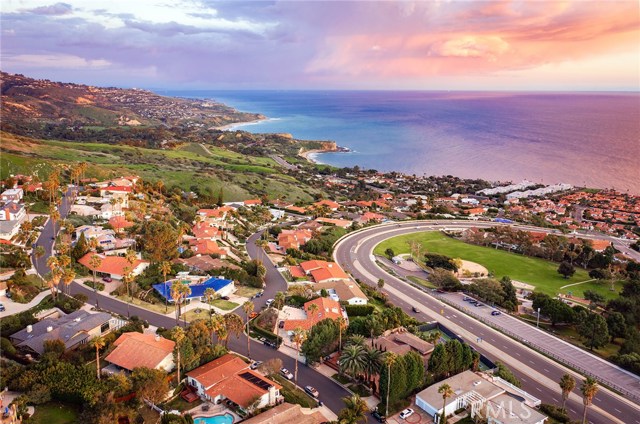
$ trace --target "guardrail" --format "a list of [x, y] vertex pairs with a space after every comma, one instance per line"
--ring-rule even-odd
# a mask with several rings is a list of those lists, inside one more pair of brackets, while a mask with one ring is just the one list
[[466, 308], [462, 310], [457, 303], [451, 301], [445, 297], [439, 296], [433, 293], [429, 293], [423, 288], [410, 283], [422, 291], [462, 312], [503, 333], [529, 347], [547, 356], [552, 358], [558, 362], [569, 367], [574, 370], [578, 371], [582, 374], [593, 378], [604, 386], [609, 388], [639, 403], [640, 403], [640, 394], [633, 392], [607, 380], [606, 380], [564, 357], [560, 356], [549, 350], [532, 342], [513, 332], [488, 320], [484, 317]]

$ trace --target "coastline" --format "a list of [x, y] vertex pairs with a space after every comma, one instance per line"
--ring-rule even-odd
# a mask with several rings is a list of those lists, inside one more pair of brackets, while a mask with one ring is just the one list
[[253, 125], [258, 124], [262, 122], [272, 120], [272, 118], [263, 117], [261, 118], [250, 121], [245, 121], [235, 122], [223, 125], [223, 126], [214, 127], [214, 129], [219, 130], [227, 130], [225, 131], [236, 129], [234, 128], [249, 125]]

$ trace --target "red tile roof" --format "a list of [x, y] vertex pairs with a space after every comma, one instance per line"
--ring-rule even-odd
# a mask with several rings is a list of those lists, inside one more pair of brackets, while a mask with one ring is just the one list
[[[309, 301], [304, 304], [304, 309], [307, 313], [307, 318], [300, 320], [285, 320], [284, 330], [289, 331], [294, 330], [299, 327], [305, 330], [309, 330], [318, 322], [327, 318], [336, 319], [343, 316], [340, 304], [333, 299], [320, 297], [316, 299]], [[317, 307], [315, 314], [311, 315], [309, 310], [311, 305], [316, 305]]]
[[160, 364], [168, 355], [172, 355], [175, 346], [175, 342], [152, 334], [144, 334], [136, 332], [129, 332], [121, 335], [115, 342], [116, 349], [111, 352], [105, 359], [109, 362], [131, 371], [136, 367], [157, 368]]
[[90, 260], [93, 255], [96, 255], [100, 257], [102, 261], [101, 265], [97, 268], [96, 272], [114, 275], [124, 275], [127, 267], [133, 270], [143, 263], [148, 263], [148, 261], [141, 260], [137, 260], [132, 264], [129, 263], [125, 257], [117, 256], [109, 256], [101, 254], [97, 254], [94, 252], [89, 252], [77, 261], [91, 270], [92, 270], [89, 264]]

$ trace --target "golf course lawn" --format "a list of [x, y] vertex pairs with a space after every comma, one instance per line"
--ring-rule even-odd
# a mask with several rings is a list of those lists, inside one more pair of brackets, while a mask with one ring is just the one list
[[536, 286], [537, 290], [550, 295], [555, 295], [560, 292], [565, 293], [571, 291], [574, 296], [582, 296], [584, 290], [588, 289], [595, 290], [608, 298], [615, 298], [620, 287], [615, 291], [611, 292], [608, 286], [598, 284], [594, 282], [573, 286], [560, 290], [560, 287], [571, 284], [590, 280], [587, 271], [581, 268], [576, 268], [576, 273], [567, 280], [557, 273], [558, 264], [553, 262], [486, 247], [472, 245], [450, 238], [439, 232], [433, 231], [427, 231], [395, 237], [384, 241], [375, 247], [374, 251], [375, 255], [384, 255], [386, 248], [391, 248], [396, 255], [410, 252], [409, 243], [417, 240], [422, 246], [421, 254], [428, 252], [443, 254], [447, 256], [475, 262], [484, 266], [497, 278], [508, 276], [512, 279]]

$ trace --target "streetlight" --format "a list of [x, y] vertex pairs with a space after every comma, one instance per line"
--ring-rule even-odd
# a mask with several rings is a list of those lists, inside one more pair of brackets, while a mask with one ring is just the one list
[[540, 312], [540, 308], [541, 310], [540, 306], [537, 310], [537, 319], [536, 328], [539, 328], [539, 324]]

